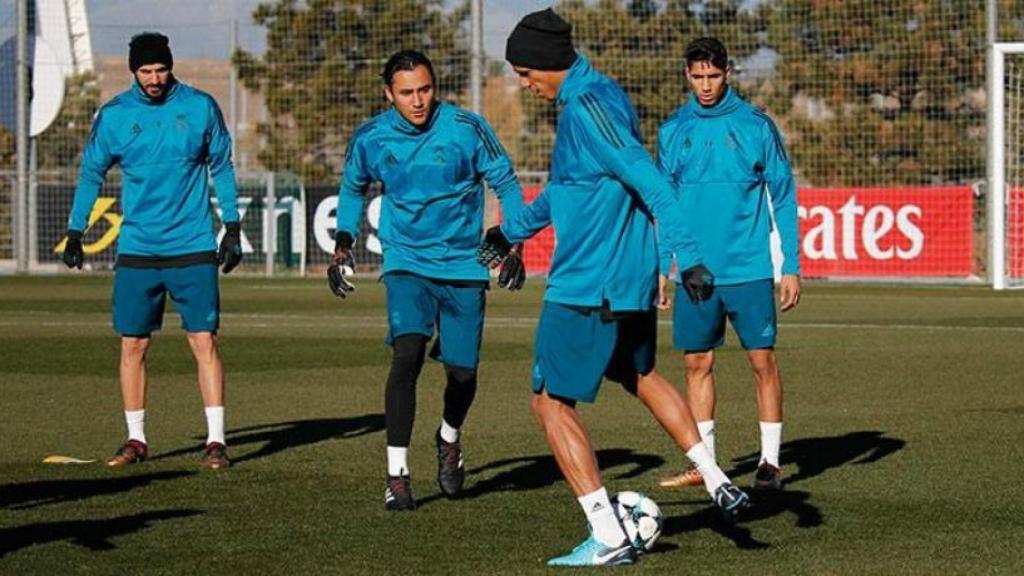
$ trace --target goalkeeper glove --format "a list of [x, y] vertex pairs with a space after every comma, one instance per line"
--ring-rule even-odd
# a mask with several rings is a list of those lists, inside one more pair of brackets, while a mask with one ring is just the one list
[[714, 289], [714, 275], [702, 264], [697, 264], [687, 269], [682, 272], [682, 284], [687, 294], [692, 302], [697, 303], [710, 298]]
[[498, 277], [498, 283], [499, 287], [514, 291], [521, 289], [526, 280], [526, 272], [524, 262], [516, 249], [508, 254], [501, 266], [501, 270]]
[[477, 254], [477, 261], [481, 264], [489, 268], [494, 268], [504, 261], [511, 251], [513, 246], [501, 231], [500, 226], [494, 226], [487, 230], [479, 248]]
[[67, 230], [67, 239], [63, 256], [63, 261], [68, 268], [75, 268], [82, 269], [84, 258], [84, 251], [82, 241], [83, 232], [75, 230]]
[[328, 268], [327, 273], [329, 286], [333, 294], [343, 299], [347, 297], [347, 293], [355, 291], [355, 287], [347, 280], [347, 276], [354, 274], [355, 263], [352, 254], [352, 248], [354, 244], [354, 239], [348, 232], [340, 231], [336, 233], [336, 241], [333, 262]]
[[217, 265], [223, 265], [222, 270], [224, 274], [228, 274], [241, 262], [243, 254], [242, 250], [240, 234], [240, 222], [228, 222], [224, 224], [225, 232], [221, 241], [217, 257]]

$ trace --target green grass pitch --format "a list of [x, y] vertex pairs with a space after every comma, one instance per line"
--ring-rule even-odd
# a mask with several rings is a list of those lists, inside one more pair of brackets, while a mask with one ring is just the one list
[[[583, 516], [556, 469], [528, 411], [533, 328], [543, 290], [537, 278], [519, 295], [491, 291], [479, 393], [465, 430], [468, 488], [464, 500], [439, 498], [432, 438], [440, 417], [442, 370], [428, 361], [421, 379], [411, 462], [418, 512], [398, 515], [383, 511], [384, 449], [383, 384], [388, 366], [382, 286], [361, 278], [356, 295], [343, 303], [329, 294], [325, 281], [227, 277], [222, 284], [222, 349], [228, 377], [228, 440], [235, 467], [215, 473], [199, 469], [198, 450], [206, 429], [192, 361], [173, 310], [150, 350], [147, 428], [153, 459], [123, 471], [99, 465], [47, 465], [41, 459], [53, 454], [102, 459], [113, 451], [125, 435], [117, 382], [118, 343], [109, 326], [110, 277], [0, 278], [0, 574], [545, 574], [544, 560], [571, 548], [586, 536]], [[777, 501], [759, 503], [737, 528], [722, 527], [702, 490], [664, 491], [655, 479], [682, 466], [683, 457], [638, 402], [607, 383], [596, 405], [582, 407], [609, 489], [645, 491], [660, 504], [667, 522], [657, 549], [628, 572], [660, 574], [1024, 574], [1024, 292], [994, 293], [983, 287], [843, 286], [807, 284], [800, 309], [781, 317], [779, 356], [785, 384], [786, 424], [782, 457], [788, 485]], [[719, 355], [718, 459], [738, 483], [748, 486], [759, 449], [752, 375], [732, 334]], [[664, 315], [660, 332], [659, 369], [678, 385], [682, 380], [682, 356], [670, 346], [670, 316]]]

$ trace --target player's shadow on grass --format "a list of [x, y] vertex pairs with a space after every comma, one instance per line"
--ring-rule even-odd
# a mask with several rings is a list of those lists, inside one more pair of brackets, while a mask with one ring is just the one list
[[[498, 460], [466, 471], [468, 487], [459, 495], [460, 499], [473, 498], [495, 492], [535, 490], [545, 488], [563, 480], [562, 475], [552, 455], [536, 455]], [[597, 458], [603, 475], [607, 478], [621, 479], [638, 477], [663, 465], [665, 461], [661, 456], [634, 452], [630, 449], [598, 449]], [[444, 497], [437, 493], [417, 500], [417, 504], [421, 506]], [[494, 475], [488, 478], [477, 479], [495, 471]]]
[[[758, 540], [745, 524], [773, 517], [787, 512], [796, 516], [796, 526], [802, 528], [813, 528], [823, 524], [823, 517], [820, 510], [810, 502], [811, 496], [808, 492], [787, 489], [769, 496], [760, 496], [755, 493], [751, 493], [753, 504], [742, 514], [738, 525], [727, 525], [720, 517], [718, 510], [701, 494], [695, 490], [691, 499], [660, 503], [665, 517], [663, 535], [674, 535], [708, 528], [733, 541], [739, 549], [754, 550], [770, 548], [771, 544]], [[672, 514], [672, 508], [682, 504], [703, 504], [708, 503], [702, 509], [680, 516]]]
[[[825, 523], [821, 509], [811, 503], [811, 493], [793, 489], [793, 485], [822, 474], [830, 469], [850, 464], [869, 464], [880, 460], [902, 449], [906, 443], [902, 439], [887, 437], [881, 431], [855, 431], [840, 436], [798, 439], [784, 443], [780, 450], [780, 462], [787, 473], [795, 466], [797, 472], [784, 475], [784, 489], [778, 493], [753, 494], [753, 505], [742, 517], [741, 525], [727, 527], [718, 517], [717, 511], [711, 505], [688, 515], [667, 517], [663, 533], [671, 535], [708, 527], [733, 540], [741, 549], [758, 549], [769, 548], [770, 544], [757, 540], [744, 524], [788, 513], [795, 517], [795, 525], [800, 528], [815, 528]], [[761, 452], [753, 452], [734, 460], [735, 466], [726, 473], [733, 479], [755, 472]], [[695, 494], [693, 499], [661, 503], [665, 509], [674, 505], [707, 502]]]
[[[232, 455], [232, 461], [236, 464], [250, 460], [267, 457], [282, 451], [335, 439], [343, 439], [352, 438], [385, 430], [385, 419], [383, 414], [367, 414], [358, 417], [326, 419], [312, 419], [253, 426], [229, 430], [226, 435], [226, 440]], [[198, 455], [204, 446], [200, 443], [193, 446], [161, 454], [154, 459], [160, 459], [192, 454]], [[242, 447], [259, 444], [259, 448], [246, 452]]]
[[34, 481], [0, 486], [0, 508], [15, 510], [21, 510], [82, 500], [90, 497], [115, 494], [129, 491], [147, 486], [152, 483], [173, 480], [195, 474], [195, 472], [177, 471], [166, 471], [147, 474], [96, 479], [52, 480]]
[[114, 538], [141, 531], [151, 527], [158, 522], [203, 514], [201, 510], [185, 509], [173, 509], [98, 520], [84, 520], [45, 522], [0, 529], [0, 559], [6, 555], [31, 546], [66, 541], [96, 551], [116, 550], [116, 545], [112, 542]]
[[[851, 464], [861, 465], [874, 463], [902, 449], [906, 443], [903, 439], [887, 437], [883, 431], [856, 431], [839, 436], [799, 439], [786, 442], [780, 447], [780, 462], [787, 473], [784, 477], [784, 483], [788, 486], [820, 475], [829, 469]], [[726, 473], [732, 478], [755, 472], [759, 462], [760, 452], [753, 452], [734, 459], [734, 468]], [[797, 468], [795, 473], [790, 472], [793, 465]]]

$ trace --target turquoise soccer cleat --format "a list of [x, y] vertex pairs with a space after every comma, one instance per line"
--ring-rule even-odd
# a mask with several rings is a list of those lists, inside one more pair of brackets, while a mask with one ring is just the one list
[[591, 534], [586, 540], [575, 548], [569, 554], [551, 559], [547, 562], [547, 566], [573, 566], [577, 567], [590, 566], [605, 566], [628, 565], [635, 563], [637, 559], [636, 551], [628, 541], [624, 540], [620, 545], [609, 547], [599, 541]]

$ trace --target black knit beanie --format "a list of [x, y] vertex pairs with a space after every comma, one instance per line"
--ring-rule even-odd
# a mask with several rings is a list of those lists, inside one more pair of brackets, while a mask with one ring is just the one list
[[134, 74], [141, 66], [153, 64], [165, 64], [169, 69], [173, 69], [173, 58], [169, 46], [169, 39], [162, 34], [154, 32], [145, 32], [133, 36], [130, 41], [129, 62], [130, 71]]
[[506, 50], [506, 60], [512, 65], [536, 70], [553, 71], [565, 70], [571, 67], [577, 56], [572, 44], [572, 26], [549, 8], [529, 14], [521, 19], [507, 39]]

